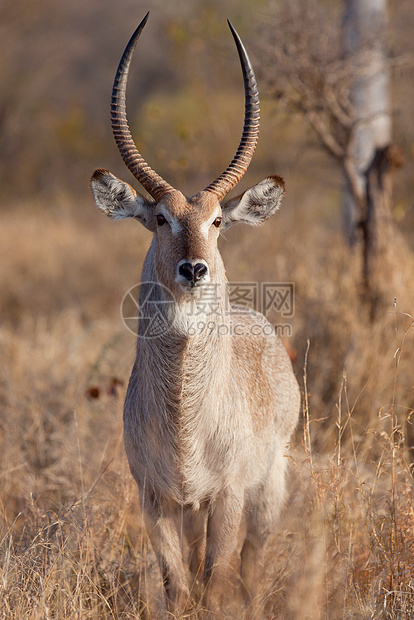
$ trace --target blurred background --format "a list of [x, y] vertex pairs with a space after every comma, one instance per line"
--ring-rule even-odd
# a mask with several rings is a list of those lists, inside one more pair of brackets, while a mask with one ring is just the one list
[[[314, 33], [314, 62], [327, 50], [326, 41], [340, 46], [344, 4], [340, 2], [303, 3], [297, 15], [283, 3], [264, 0], [179, 1], [166, 5], [156, 0], [147, 3], [135, 0], [74, 2], [4, 0], [1, 5], [2, 91], [0, 116], [1, 128], [1, 175], [0, 196], [3, 203], [46, 196], [50, 206], [61, 195], [77, 198], [86, 196], [88, 173], [99, 162], [122, 173], [124, 169], [114, 145], [109, 123], [109, 101], [113, 78], [120, 55], [134, 27], [149, 8], [151, 16], [135, 57], [128, 86], [128, 105], [130, 121], [137, 141], [153, 166], [173, 183], [191, 193], [225, 166], [238, 143], [243, 107], [243, 94], [238, 61], [226, 21], [228, 15], [238, 28], [253, 59], [261, 88], [263, 113], [262, 134], [251, 172], [252, 178], [276, 168], [286, 175], [302, 176], [302, 169], [320, 170], [313, 182], [329, 189], [335, 185], [315, 152], [315, 145], [299, 114], [288, 116], [284, 105], [278, 105], [277, 91], [268, 88], [268, 71], [271, 64], [275, 83], [284, 67], [277, 66], [276, 48], [287, 40], [294, 19], [298, 35], [305, 43]], [[392, 110], [395, 140], [404, 147], [407, 157], [412, 158], [413, 117], [410, 102], [412, 98], [412, 72], [402, 61], [412, 53], [413, 10], [408, 0], [389, 0], [388, 7], [387, 53], [402, 60], [392, 65]], [[400, 219], [405, 212], [412, 174], [401, 174], [397, 187]], [[329, 49], [331, 60], [336, 50]]]
[[[89, 172], [99, 160], [109, 167], [124, 172], [114, 145], [109, 122], [109, 101], [114, 74], [122, 51], [134, 28], [150, 8], [151, 17], [135, 58], [128, 90], [129, 116], [138, 142], [154, 166], [174, 183], [192, 192], [229, 162], [238, 143], [244, 106], [242, 82], [233, 40], [225, 19], [230, 16], [251, 48], [255, 35], [254, 25], [266, 18], [266, 2], [176, 2], [172, 4], [123, 0], [118, 3], [111, 0], [65, 3], [46, 0], [40, 3], [24, 1], [2, 3], [1, 18], [3, 57], [1, 74], [3, 89], [1, 110], [2, 168], [1, 193], [5, 200], [45, 195], [50, 198], [65, 194], [85, 197]], [[257, 164], [267, 158], [262, 147]]]
[[[236, 191], [240, 191], [269, 174], [280, 174], [286, 178], [287, 190], [282, 210], [259, 231], [240, 226], [229, 231], [221, 245], [230, 281], [295, 282], [297, 309], [293, 324], [292, 355], [301, 367], [307, 340], [317, 334], [311, 355], [333, 358], [325, 388], [318, 383], [318, 399], [330, 404], [350, 351], [349, 336], [355, 323], [365, 325], [364, 290], [367, 266], [364, 239], [357, 220], [351, 233], [346, 228], [343, 207], [348, 168], [359, 167], [353, 143], [361, 119], [352, 79], [375, 69], [363, 59], [359, 64], [346, 42], [347, 12], [357, 12], [358, 3], [309, 0], [302, 2], [236, 0], [182, 1], [170, 5], [154, 0], [149, 5], [136, 0], [73, 2], [6, 0], [0, 5], [2, 43], [0, 117], [0, 206], [2, 217], [0, 248], [1, 313], [4, 324], [18, 326], [22, 318], [54, 317], [58, 311], [72, 309], [85, 321], [106, 317], [119, 322], [118, 310], [123, 294], [136, 282], [151, 235], [129, 222], [114, 226], [96, 211], [89, 190], [89, 178], [95, 167], [103, 167], [137, 186], [116, 149], [109, 122], [109, 101], [114, 74], [126, 41], [149, 7], [152, 13], [133, 60], [128, 88], [128, 119], [136, 142], [144, 157], [166, 180], [187, 194], [195, 193], [219, 175], [233, 157], [241, 133], [244, 105], [241, 73], [235, 47], [226, 22], [228, 16], [236, 25], [254, 62], [261, 94], [261, 134], [257, 151], [248, 172]], [[412, 277], [414, 117], [413, 47], [414, 10], [408, 0], [365, 0], [384, 9], [384, 27], [367, 33], [365, 45], [380, 47], [388, 88], [384, 103], [367, 117], [386, 113], [391, 129], [385, 141], [400, 146], [405, 164], [392, 176], [384, 245], [403, 252], [389, 259], [392, 273]], [[410, 285], [399, 288], [379, 261], [386, 280], [381, 318], [393, 309], [394, 296], [402, 303]], [[336, 150], [350, 153], [348, 160]], [[326, 316], [333, 316], [332, 329]]]
[[[411, 0], [373, 0], [382, 15], [358, 32], [358, 2], [326, 0], [179, 0], [169, 3], [159, 0], [41, 0], [1, 0], [0, 7], [0, 433], [2, 555], [11, 544], [15, 554], [3, 577], [3, 603], [23, 618], [36, 597], [39, 575], [30, 563], [36, 537], [46, 536], [50, 511], [66, 524], [62, 511], [93, 487], [91, 514], [111, 531], [95, 564], [102, 571], [87, 578], [103, 591], [105, 583], [141, 560], [122, 550], [136, 545], [135, 492], [122, 449], [122, 403], [135, 351], [134, 337], [123, 327], [119, 310], [124, 293], [136, 283], [152, 236], [133, 221], [113, 223], [96, 210], [88, 186], [93, 169], [103, 167], [140, 189], [124, 165], [112, 137], [109, 118], [110, 95], [117, 64], [132, 31], [150, 8], [151, 14], [134, 56], [128, 86], [128, 116], [135, 142], [148, 163], [171, 184], [187, 194], [197, 193], [222, 172], [236, 152], [243, 124], [244, 94], [239, 62], [226, 17], [236, 26], [253, 61], [261, 96], [261, 134], [255, 156], [236, 193], [275, 173], [286, 179], [286, 194], [280, 212], [259, 229], [236, 225], [219, 241], [230, 282], [293, 282], [295, 286], [295, 316], [289, 320], [293, 336], [284, 339], [302, 390], [305, 419], [314, 421], [304, 450], [322, 456], [338, 449], [338, 427], [343, 455], [357, 454], [366, 471], [381, 462], [381, 475], [391, 481], [383, 440], [397, 444], [410, 477], [414, 441], [411, 422], [414, 405], [413, 281], [414, 203], [414, 6]], [[372, 530], [367, 527], [359, 556], [340, 568], [362, 582], [361, 590], [373, 592], [391, 565], [389, 547], [371, 558]], [[397, 147], [373, 167], [368, 190], [357, 153], [358, 129], [386, 114], [390, 134], [374, 147]], [[386, 97], [374, 113], [358, 115], [360, 85], [373, 69], [387, 81]], [[270, 602], [286, 618], [306, 618], [278, 596]], [[356, 523], [350, 515], [337, 517], [344, 528], [343, 550]], [[353, 508], [353, 485], [342, 473], [344, 504]], [[297, 575], [276, 573], [307, 600]], [[297, 551], [309, 578], [315, 571], [311, 555]], [[347, 199], [359, 205], [350, 235]], [[24, 568], [27, 579], [17, 594], [13, 589], [14, 579]], [[362, 39], [366, 50], [375, 49], [378, 56], [355, 57]], [[45, 542], [42, 568], [49, 570], [53, 562]], [[370, 241], [374, 236], [382, 250], [372, 259]], [[346, 596], [333, 578], [326, 590]], [[338, 575], [325, 552], [326, 574]], [[303, 445], [302, 422], [295, 447]], [[333, 617], [342, 604], [331, 600]], [[338, 530], [334, 530], [331, 543], [336, 549]], [[413, 537], [400, 548], [412, 550]], [[153, 572], [144, 562], [139, 570]], [[268, 319], [280, 324], [280, 315]]]

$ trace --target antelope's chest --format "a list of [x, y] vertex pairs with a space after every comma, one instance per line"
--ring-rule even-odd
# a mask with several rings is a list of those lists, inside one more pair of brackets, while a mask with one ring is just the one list
[[212, 499], [218, 493], [233, 483], [239, 476], [243, 467], [245, 447], [238, 432], [236, 421], [223, 406], [203, 408], [189, 416], [183, 416], [180, 423], [175, 452], [177, 473], [181, 482], [186, 502], [190, 503]]
[[180, 418], [175, 424], [175, 432], [167, 446], [165, 439], [156, 443], [164, 446], [163, 459], [171, 474], [172, 486], [177, 489], [180, 496], [180, 501], [186, 504], [196, 504], [213, 499], [220, 492], [233, 483], [236, 478], [240, 476], [240, 469], [243, 462], [243, 456], [244, 448], [240, 440], [240, 434], [236, 432], [234, 426], [226, 422], [224, 415], [220, 416], [212, 409], [202, 408], [188, 416], [182, 409]]
[[[148, 364], [138, 364], [127, 395], [125, 422], [127, 429], [125, 434], [126, 440], [130, 445], [128, 457], [137, 463], [135, 478], [147, 477], [158, 491], [184, 503], [196, 503], [208, 500], [227, 486], [238, 476], [243, 465], [243, 455], [247, 445], [240, 429], [246, 430], [246, 410], [236, 404], [234, 396], [229, 398], [230, 381], [225, 342], [216, 342], [212, 352], [211, 342], [203, 343], [195, 340], [176, 350], [158, 349], [147, 356]], [[156, 370], [153, 363], [154, 358], [161, 362]]]

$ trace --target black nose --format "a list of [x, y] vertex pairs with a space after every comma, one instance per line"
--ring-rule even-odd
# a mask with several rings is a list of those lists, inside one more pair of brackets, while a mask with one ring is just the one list
[[208, 270], [206, 265], [202, 263], [197, 263], [194, 265], [188, 262], [180, 265], [179, 270], [179, 274], [184, 277], [190, 282], [196, 282], [202, 279], [206, 274]]
[[207, 266], [201, 263], [197, 263], [194, 267], [194, 280], [197, 281], [201, 279], [206, 275], [207, 271]]

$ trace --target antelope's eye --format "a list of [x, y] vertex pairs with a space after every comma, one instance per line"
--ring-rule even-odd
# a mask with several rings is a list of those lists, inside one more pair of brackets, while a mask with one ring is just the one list
[[213, 222], [213, 225], [218, 228], [218, 226], [219, 228], [222, 222], [222, 218], [221, 217], [217, 217]]
[[158, 226], [162, 226], [166, 222], [166, 218], [161, 214], [157, 214], [159, 215], [156, 215], [157, 223]]

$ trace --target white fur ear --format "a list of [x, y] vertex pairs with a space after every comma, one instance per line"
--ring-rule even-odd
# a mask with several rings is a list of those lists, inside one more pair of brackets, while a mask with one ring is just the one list
[[285, 190], [285, 184], [283, 178], [279, 176], [269, 176], [254, 186], [248, 189], [242, 194], [225, 202], [222, 206], [224, 227], [227, 228], [234, 223], [240, 221], [252, 225], [258, 225], [264, 222], [274, 214], [279, 207]]
[[134, 218], [139, 220], [144, 226], [151, 230], [155, 228], [153, 212], [154, 202], [147, 201], [143, 196], [138, 193], [127, 183], [122, 181], [110, 172], [103, 169], [98, 169], [94, 171], [91, 180], [91, 190], [97, 207], [110, 217], [116, 219]]

